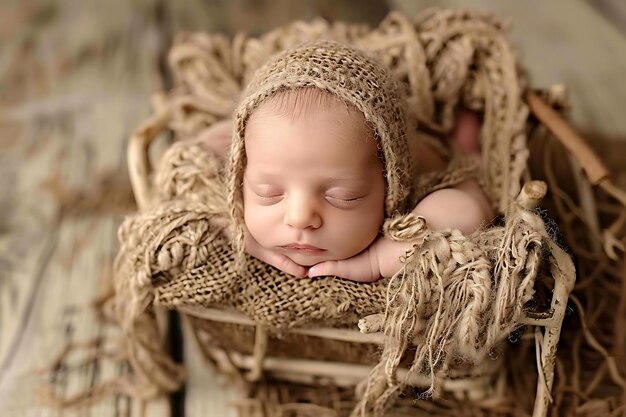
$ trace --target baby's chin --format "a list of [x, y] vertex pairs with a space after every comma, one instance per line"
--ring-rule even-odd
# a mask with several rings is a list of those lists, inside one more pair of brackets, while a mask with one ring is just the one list
[[338, 261], [347, 259], [361, 252], [359, 250], [347, 251], [331, 251], [329, 250], [319, 254], [301, 253], [282, 253], [294, 262], [299, 265], [307, 268], [320, 263], [328, 261]]
[[297, 264], [304, 267], [310, 267], [319, 263], [331, 260], [337, 260], [329, 255], [321, 255], [313, 256], [309, 255], [293, 254], [288, 254], [287, 257]]

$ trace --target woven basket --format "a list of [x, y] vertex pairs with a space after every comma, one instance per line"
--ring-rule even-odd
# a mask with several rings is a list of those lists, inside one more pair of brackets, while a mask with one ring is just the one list
[[[244, 385], [268, 378], [320, 386], [356, 387], [366, 379], [378, 358], [384, 338], [381, 333], [361, 333], [355, 326], [355, 317], [346, 317], [345, 321], [334, 326], [297, 328], [274, 333], [259, 325], [242, 313], [216, 305], [212, 308], [181, 306], [177, 308], [205, 356], [215, 363], [221, 372]], [[528, 326], [524, 338], [535, 339], [537, 378], [533, 417], [544, 417], [548, 413], [555, 372], [555, 357], [569, 295], [574, 286], [575, 272], [569, 257], [556, 245], [552, 250], [559, 253], [556, 260], [542, 270], [535, 282], [535, 297], [529, 302], [525, 317], [519, 322], [520, 326]], [[554, 91], [528, 92], [527, 103], [535, 117], [531, 117], [527, 123], [530, 149], [534, 143], [560, 143], [570, 152], [574, 161], [584, 169], [587, 177], [579, 176], [576, 181], [578, 189], [598, 185], [608, 193], [618, 199], [623, 196], [608, 180], [608, 171], [594, 153], [554, 109], [560, 107]], [[494, 359], [490, 358], [481, 364], [469, 366], [461, 362], [447, 371], [447, 377], [435, 382], [440, 389], [436, 394], [474, 403], [486, 408], [493, 407], [505, 400], [507, 369], [504, 365], [504, 355], [497, 351], [506, 349], [506, 340], [494, 348]], [[150, 149], [156, 138], [169, 132], [175, 122], [173, 112], [161, 103], [160, 108], [131, 138], [128, 150], [128, 165], [134, 193], [140, 210], [147, 210], [154, 200], [153, 167], [150, 157]], [[545, 183], [532, 181], [533, 171], [530, 166], [526, 171], [518, 200], [529, 209], [538, 204], [545, 194]], [[418, 387], [428, 387], [433, 381], [400, 370], [399, 379], [408, 378], [409, 384]], [[531, 161], [540, 165], [549, 159], [543, 151], [533, 151]], [[408, 364], [410, 357], [402, 360]]]

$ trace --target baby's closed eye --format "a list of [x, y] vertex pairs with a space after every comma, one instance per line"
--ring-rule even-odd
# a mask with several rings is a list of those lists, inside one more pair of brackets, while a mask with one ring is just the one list
[[277, 187], [269, 185], [258, 185], [253, 188], [253, 192], [259, 196], [264, 197], [274, 197], [279, 196], [283, 194], [283, 190]]
[[349, 208], [354, 206], [363, 201], [366, 195], [360, 193], [341, 191], [333, 191], [325, 193], [325, 199], [331, 204], [340, 208]]
[[284, 192], [281, 188], [272, 185], [266, 184], [250, 184], [250, 188], [254, 195], [260, 199], [263, 202], [267, 204], [274, 204], [278, 202], [282, 199]]

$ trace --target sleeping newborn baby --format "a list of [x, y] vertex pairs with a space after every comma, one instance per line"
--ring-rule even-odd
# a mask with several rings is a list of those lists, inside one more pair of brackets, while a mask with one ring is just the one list
[[296, 277], [335, 275], [356, 281], [369, 282], [396, 274], [402, 267], [401, 258], [416, 242], [395, 241], [382, 233], [383, 222], [390, 217], [411, 212], [424, 218], [430, 229], [456, 228], [469, 235], [493, 217], [490, 204], [475, 180], [468, 180], [451, 187], [435, 191], [415, 202], [415, 182], [420, 175], [445, 168], [442, 157], [412, 132], [408, 132], [402, 98], [395, 80], [381, 65], [361, 52], [338, 43], [321, 42], [284, 52], [260, 69], [246, 90], [233, 121], [226, 121], [203, 132], [201, 137], [212, 147], [223, 154], [226, 142], [232, 142], [229, 157], [229, 201], [232, 212], [234, 248], [239, 262], [243, 262], [245, 252]]

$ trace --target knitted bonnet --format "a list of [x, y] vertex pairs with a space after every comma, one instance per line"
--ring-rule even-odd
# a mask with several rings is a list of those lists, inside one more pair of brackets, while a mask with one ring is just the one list
[[252, 113], [266, 100], [283, 91], [301, 88], [318, 88], [332, 94], [341, 101], [359, 110], [373, 129], [374, 138], [378, 143], [384, 165], [386, 186], [385, 215], [389, 219], [394, 213], [403, 213], [407, 211], [411, 194], [413, 171], [407, 140], [405, 114], [400, 92], [396, 81], [383, 66], [357, 49], [334, 42], [322, 41], [286, 51], [276, 56], [258, 70], [243, 94], [234, 119], [234, 130], [230, 156], [228, 177], [229, 185], [228, 201], [234, 228], [234, 248], [237, 255], [243, 255], [244, 238], [242, 185], [246, 159], [244, 141], [246, 124]]

